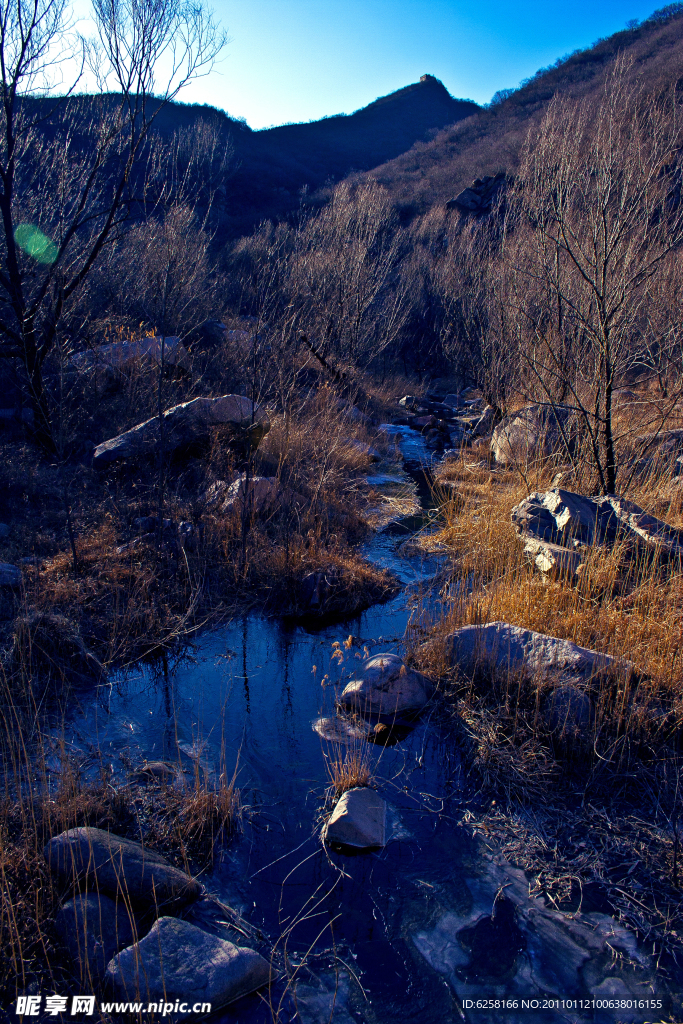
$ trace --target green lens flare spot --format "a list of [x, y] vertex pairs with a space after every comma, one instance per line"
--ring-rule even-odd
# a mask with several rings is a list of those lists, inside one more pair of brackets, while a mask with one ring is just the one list
[[22, 250], [38, 262], [45, 264], [53, 264], [58, 256], [58, 248], [39, 228], [34, 225], [26, 223], [17, 226], [14, 233], [15, 242]]

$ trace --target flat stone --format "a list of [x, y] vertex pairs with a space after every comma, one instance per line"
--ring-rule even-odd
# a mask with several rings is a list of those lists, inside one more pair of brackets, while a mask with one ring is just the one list
[[401, 658], [393, 654], [376, 654], [362, 662], [360, 677], [349, 682], [341, 694], [340, 705], [347, 710], [367, 716], [380, 716], [388, 718], [403, 717], [413, 717], [421, 711], [429, 699], [432, 683], [426, 676], [407, 666]]
[[479, 669], [506, 672], [529, 671], [538, 679], [551, 679], [558, 683], [585, 683], [606, 670], [612, 671], [620, 667], [630, 671], [630, 664], [582, 647], [572, 642], [532, 631], [504, 622], [493, 622], [488, 624], [463, 626], [445, 639], [448, 660], [469, 676]]
[[81, 827], [64, 832], [50, 840], [43, 851], [51, 869], [63, 882], [71, 883], [74, 879], [90, 883], [90, 887], [110, 897], [125, 893], [133, 903], [180, 906], [197, 898], [201, 892], [200, 884], [158, 854], [134, 842], [97, 828]]
[[180, 1000], [191, 1005], [198, 1002], [211, 1004], [211, 1010], [215, 1011], [268, 984], [271, 977], [271, 968], [267, 961], [253, 949], [242, 947], [176, 918], [160, 917], [143, 939], [113, 957], [106, 970], [106, 983], [116, 999], [137, 999], [170, 1003]]
[[0, 587], [9, 587], [13, 588], [21, 586], [22, 578], [21, 570], [16, 566], [9, 563], [0, 562]]
[[129, 910], [122, 901], [116, 902], [106, 896], [93, 893], [78, 894], [61, 907], [55, 918], [55, 928], [62, 942], [78, 966], [81, 980], [86, 981], [91, 978], [100, 980], [104, 977], [107, 965], [116, 952], [134, 942], [134, 934]]
[[342, 794], [323, 830], [323, 837], [326, 842], [361, 848], [371, 848], [384, 847], [386, 840], [386, 803], [376, 791], [363, 787], [357, 787]]
[[[197, 398], [166, 410], [163, 415], [164, 429], [164, 444], [169, 454], [183, 447], [205, 441], [209, 436], [211, 428], [222, 425], [232, 428], [236, 436], [255, 449], [262, 438], [270, 428], [270, 422], [264, 408], [239, 395], [227, 395], [216, 398]], [[146, 459], [156, 454], [160, 441], [159, 418], [155, 416], [97, 446], [93, 455], [93, 466], [100, 468], [121, 461]]]

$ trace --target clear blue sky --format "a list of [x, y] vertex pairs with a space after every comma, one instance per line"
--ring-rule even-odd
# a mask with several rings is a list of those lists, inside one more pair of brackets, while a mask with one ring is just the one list
[[350, 112], [429, 73], [442, 80], [452, 95], [486, 103], [497, 89], [514, 86], [556, 58], [625, 27], [629, 19], [644, 20], [654, 9], [664, 5], [665, 0], [412, 0], [215, 0], [212, 8], [231, 38], [220, 65], [209, 77], [192, 84], [178, 98], [188, 102], [209, 103], [245, 120], [254, 128]]

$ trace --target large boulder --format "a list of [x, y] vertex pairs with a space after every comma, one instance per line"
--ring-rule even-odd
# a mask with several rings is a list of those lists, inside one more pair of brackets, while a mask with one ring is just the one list
[[132, 841], [97, 828], [79, 827], [62, 833], [49, 841], [44, 850], [44, 855], [51, 869], [64, 884], [81, 883], [91, 890], [116, 898], [126, 897], [133, 905], [181, 906], [197, 898], [202, 891], [199, 883], [158, 854]]
[[196, 1003], [208, 1003], [213, 1012], [268, 984], [271, 977], [271, 965], [254, 949], [238, 946], [185, 921], [161, 916], [143, 939], [114, 956], [107, 967], [105, 981], [115, 998], [170, 1003], [169, 1013], [178, 999], [190, 1006]]
[[542, 571], [574, 574], [589, 548], [597, 546], [610, 548], [618, 541], [634, 553], [646, 549], [660, 555], [679, 557], [683, 556], [683, 533], [654, 517], [629, 500], [613, 495], [590, 498], [558, 487], [545, 492], [534, 492], [512, 509], [512, 520], [520, 537], [525, 542], [525, 551]]
[[[163, 441], [166, 452], [170, 454], [207, 442], [212, 428], [223, 426], [232, 429], [236, 445], [254, 450], [271, 427], [265, 408], [240, 395], [226, 395], [218, 398], [197, 398], [166, 410], [163, 415]], [[160, 426], [158, 417], [152, 417], [127, 431], [99, 445], [94, 451], [93, 460], [94, 467], [101, 468], [120, 461], [137, 461], [155, 456], [160, 447]]]
[[568, 684], [580, 686], [605, 673], [625, 668], [630, 671], [630, 663], [621, 663], [611, 657], [580, 646], [572, 642], [532, 631], [504, 622], [493, 622], [482, 625], [471, 625], [460, 628], [445, 639], [446, 657], [450, 664], [459, 668], [465, 675], [472, 676], [478, 671], [493, 672], [497, 674], [524, 673], [531, 675], [538, 682], [549, 680], [557, 685]]
[[103, 979], [108, 963], [116, 952], [135, 941], [130, 913], [123, 901], [115, 902], [106, 896], [94, 893], [82, 894], [78, 893], [60, 908], [55, 919], [55, 929], [63, 944], [78, 967], [80, 980]]
[[530, 463], [547, 458], [555, 452], [572, 450], [576, 440], [578, 425], [574, 411], [564, 406], [548, 406], [531, 404], [504, 417], [493, 431], [491, 446], [496, 462], [503, 465], [526, 466]]
[[420, 712], [429, 699], [433, 685], [427, 677], [406, 665], [396, 654], [376, 654], [362, 662], [359, 678], [350, 681], [341, 694], [340, 703], [345, 710], [369, 717], [380, 717], [390, 719], [415, 717]]
[[386, 840], [386, 803], [376, 791], [363, 787], [357, 787], [342, 794], [323, 830], [324, 842], [359, 848], [371, 848], [384, 847]]

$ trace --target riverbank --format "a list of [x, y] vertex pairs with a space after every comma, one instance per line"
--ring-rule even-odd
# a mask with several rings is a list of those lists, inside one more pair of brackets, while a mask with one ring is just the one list
[[[674, 867], [676, 835], [669, 800], [679, 757], [672, 736], [611, 729], [614, 700], [588, 692], [602, 716], [598, 730], [558, 740], [524, 675], [465, 674], [447, 660], [443, 640], [467, 625], [506, 618], [514, 625], [580, 641], [623, 657], [619, 632], [606, 629], [620, 617], [646, 685], [636, 696], [664, 700], [661, 644], [669, 643], [671, 630], [656, 608], [647, 622], [648, 601], [618, 604], [641, 587], [675, 587], [676, 576], [663, 566], [653, 582], [643, 562], [639, 578], [617, 575], [596, 600], [606, 561], [598, 559], [580, 583], [548, 578], [531, 567], [510, 521], [511, 509], [527, 494], [513, 471], [494, 470], [483, 442], [435, 466], [435, 511], [400, 519], [411, 503], [399, 465], [392, 474], [380, 460], [363, 470], [364, 517], [376, 516], [380, 496], [385, 504], [382, 533], [361, 533], [364, 559], [399, 580], [403, 590], [338, 625], [301, 624], [243, 609], [229, 623], [200, 633], [186, 658], [174, 654], [115, 673], [94, 694], [84, 692], [45, 739], [41, 772], [19, 747], [7, 748], [5, 763], [23, 764], [27, 789], [39, 795], [33, 817], [47, 824], [20, 832], [25, 806], [6, 819], [5, 857], [27, 867], [22, 891], [19, 869], [7, 869], [25, 920], [26, 963], [49, 965], [34, 983], [48, 985], [49, 970], [69, 970], [50, 940], [55, 902], [31, 903], [36, 891], [51, 892], [38, 846], [48, 831], [87, 823], [140, 839], [202, 875], [221, 901], [240, 910], [292, 960], [293, 990], [300, 962], [316, 976], [302, 983], [302, 1008], [312, 992], [336, 1005], [324, 979], [352, 961], [383, 1022], [396, 1016], [396, 974], [419, 1021], [462, 1019], [444, 993], [537, 991], [539, 980], [524, 973], [539, 919], [559, 962], [585, 965], [562, 974], [567, 990], [596, 998], [610, 990], [628, 998], [644, 990], [660, 992], [666, 1008], [675, 1006], [680, 901]], [[337, 719], [338, 695], [368, 654], [405, 649], [438, 687], [424, 714], [389, 745], [361, 741], [360, 748], [310, 723]], [[365, 858], [333, 853], [319, 843], [336, 762], [342, 771], [354, 760], [387, 804], [386, 847]], [[426, 487], [421, 465], [432, 458], [420, 433], [399, 425], [420, 488]], [[365, 1021], [367, 1008], [352, 976], [345, 974], [338, 1002]], [[171, 784], [137, 778], [156, 759], [174, 771]], [[540, 952], [544, 987], [555, 969], [547, 953]], [[508, 946], [503, 966], [488, 954], [504, 938]], [[35, 696], [28, 696], [24, 733], [30, 735]], [[323, 903], [325, 922], [310, 911], [317, 892]], [[257, 1003], [250, 1003], [245, 1019], [261, 1022]], [[502, 885], [510, 900], [495, 917]], [[231, 844], [214, 843], [221, 830]]]

